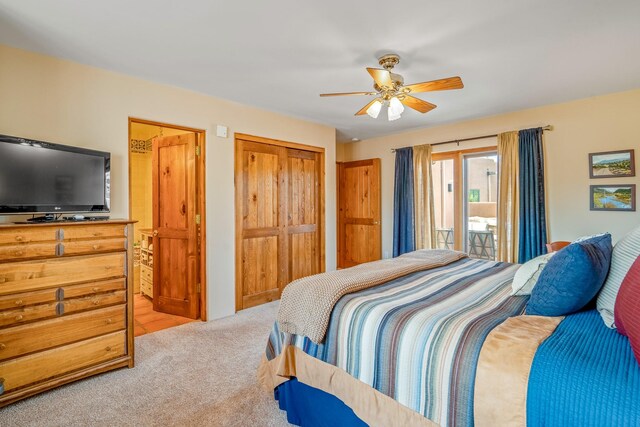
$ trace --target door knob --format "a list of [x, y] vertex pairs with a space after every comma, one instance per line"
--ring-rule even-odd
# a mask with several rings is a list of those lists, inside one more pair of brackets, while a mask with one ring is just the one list
[[158, 234], [158, 231], [156, 230], [153, 231], [153, 235], [155, 238]]

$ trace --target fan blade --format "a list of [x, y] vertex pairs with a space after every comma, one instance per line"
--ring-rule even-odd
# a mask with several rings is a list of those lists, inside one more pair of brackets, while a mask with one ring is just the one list
[[435, 105], [420, 99], [407, 95], [400, 101], [405, 105], [422, 113], [426, 113], [437, 107]]
[[360, 110], [355, 114], [357, 116], [367, 114], [367, 109], [378, 99], [376, 98], [367, 104]]
[[358, 95], [373, 95], [377, 93], [375, 92], [350, 92], [348, 93], [330, 93], [320, 94], [321, 97], [338, 96]]
[[436, 91], [443, 90], [460, 89], [464, 87], [461, 78], [456, 76], [442, 79], [419, 83], [404, 86], [404, 88], [410, 89], [412, 93], [419, 92]]
[[367, 70], [374, 80], [378, 86], [382, 87], [386, 87], [392, 90], [393, 84], [389, 71], [383, 69], [367, 68]]

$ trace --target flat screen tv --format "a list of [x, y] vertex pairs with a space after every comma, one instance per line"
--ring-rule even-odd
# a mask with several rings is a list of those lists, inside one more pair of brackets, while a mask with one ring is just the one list
[[110, 153], [11, 136], [0, 135], [0, 214], [56, 213], [83, 212], [110, 212]]

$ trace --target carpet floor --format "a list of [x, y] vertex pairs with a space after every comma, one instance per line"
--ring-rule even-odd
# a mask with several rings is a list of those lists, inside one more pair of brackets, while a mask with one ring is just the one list
[[268, 335], [276, 316], [278, 301], [243, 311], [231, 317], [205, 323], [195, 322], [135, 338], [135, 369], [125, 368], [73, 383], [16, 403], [0, 410], [0, 425], [4, 427], [13, 426], [241, 426], [288, 426], [285, 413], [279, 409], [272, 392], [265, 391], [257, 384], [256, 371], [267, 342]]

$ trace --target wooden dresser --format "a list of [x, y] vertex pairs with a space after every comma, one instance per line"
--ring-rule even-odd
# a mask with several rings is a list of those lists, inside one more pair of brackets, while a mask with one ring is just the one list
[[132, 284], [128, 281], [132, 274], [132, 226], [130, 221], [103, 221], [99, 222], [62, 222], [50, 224], [18, 225], [0, 224], [0, 382], [0, 407], [51, 388], [95, 374], [123, 367], [134, 367]]

